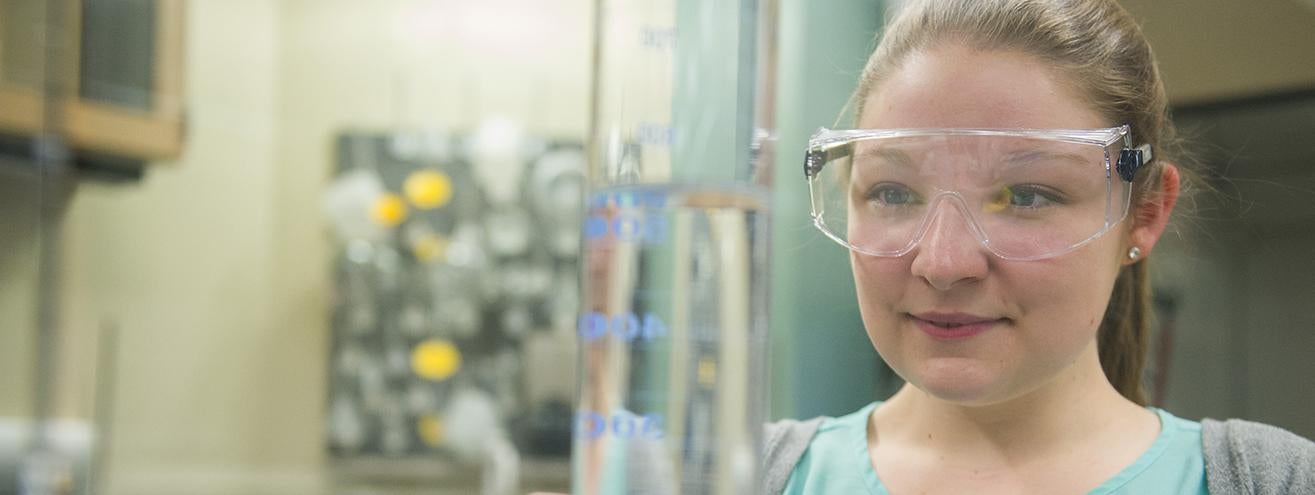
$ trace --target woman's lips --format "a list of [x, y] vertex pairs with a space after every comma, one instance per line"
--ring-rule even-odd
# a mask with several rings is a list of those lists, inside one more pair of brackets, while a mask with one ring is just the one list
[[960, 313], [922, 313], [908, 315], [917, 327], [929, 335], [939, 340], [961, 340], [977, 335], [1005, 321], [1005, 318], [990, 318]]

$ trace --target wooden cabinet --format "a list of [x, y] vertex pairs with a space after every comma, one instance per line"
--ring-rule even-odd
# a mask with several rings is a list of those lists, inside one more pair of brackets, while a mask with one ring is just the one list
[[41, 132], [50, 122], [78, 157], [107, 157], [114, 163], [166, 160], [179, 156], [185, 139], [182, 100], [183, 0], [0, 0], [0, 134], [7, 138], [29, 138]]

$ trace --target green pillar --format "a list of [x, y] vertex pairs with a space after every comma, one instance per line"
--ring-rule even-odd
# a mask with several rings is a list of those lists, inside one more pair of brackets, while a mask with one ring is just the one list
[[775, 175], [773, 208], [771, 348], [771, 418], [846, 414], [877, 398], [879, 392], [891, 386], [885, 369], [867, 338], [858, 311], [847, 251], [813, 228], [808, 213], [808, 192], [802, 170], [803, 151], [808, 137], [820, 126], [850, 127], [851, 122], [837, 120], [875, 43], [875, 35], [883, 24], [884, 2], [880, 0], [782, 0], [780, 15], [777, 171]]

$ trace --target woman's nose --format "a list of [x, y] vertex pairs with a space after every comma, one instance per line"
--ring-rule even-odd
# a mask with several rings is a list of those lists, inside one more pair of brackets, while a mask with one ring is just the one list
[[929, 224], [913, 253], [914, 258], [911, 266], [912, 274], [924, 279], [937, 290], [946, 291], [963, 283], [985, 278], [988, 268], [990, 255], [981, 244], [965, 213], [950, 200], [942, 200], [933, 204]]

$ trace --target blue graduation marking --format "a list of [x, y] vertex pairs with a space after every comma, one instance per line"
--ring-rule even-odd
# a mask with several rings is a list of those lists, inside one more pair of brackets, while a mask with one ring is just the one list
[[650, 413], [639, 416], [626, 411], [617, 412], [610, 416], [594, 411], [583, 410], [576, 413], [575, 432], [577, 437], [587, 441], [594, 441], [610, 433], [613, 437], [623, 439], [661, 439], [664, 435], [663, 427], [664, 419], [661, 414]]
[[632, 342], [638, 340], [653, 340], [668, 335], [668, 328], [659, 316], [652, 312], [645, 313], [642, 317], [636, 313], [630, 312], [615, 315], [610, 318], [600, 312], [590, 311], [581, 314], [578, 321], [577, 332], [578, 336], [586, 343], [600, 339], [610, 332], [625, 342]]

